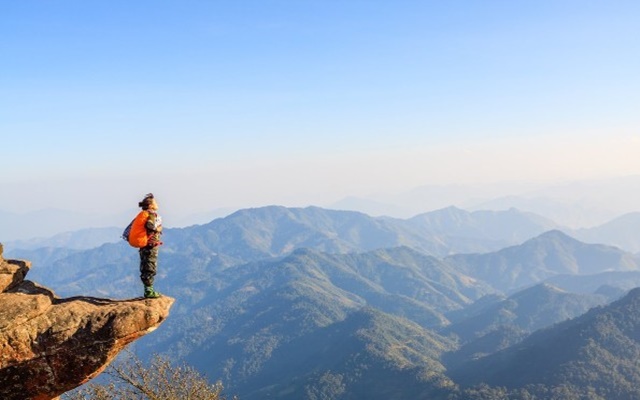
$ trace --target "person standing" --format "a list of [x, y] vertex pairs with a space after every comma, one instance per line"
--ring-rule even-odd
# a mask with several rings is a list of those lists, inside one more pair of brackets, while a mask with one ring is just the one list
[[157, 267], [159, 247], [163, 244], [161, 240], [162, 230], [162, 219], [158, 212], [158, 204], [152, 193], [148, 193], [137, 205], [143, 209], [134, 221], [131, 230], [133, 237], [135, 231], [141, 232], [137, 236], [142, 238], [139, 252], [140, 256], [140, 277], [144, 287], [144, 298], [157, 298], [162, 295], [153, 288], [154, 281], [157, 271]]

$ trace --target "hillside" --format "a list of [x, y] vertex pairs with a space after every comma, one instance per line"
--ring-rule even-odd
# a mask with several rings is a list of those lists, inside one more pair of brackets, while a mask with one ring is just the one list
[[447, 257], [446, 261], [456, 265], [464, 273], [486, 282], [495, 288], [504, 292], [511, 292], [537, 283], [558, 275], [581, 275], [594, 274], [610, 271], [636, 271], [640, 269], [637, 259], [632, 255], [616, 248], [609, 246], [583, 243], [574, 239], [559, 231], [549, 231], [520, 245], [509, 247], [496, 252], [484, 254], [463, 254]]
[[607, 304], [609, 299], [604, 295], [592, 294], [578, 294], [566, 292], [547, 284], [540, 284], [514, 294], [503, 300], [485, 304], [479, 308], [472, 314], [456, 320], [440, 332], [445, 335], [454, 334], [459, 338], [461, 346], [453, 352], [447, 354], [444, 360], [449, 368], [454, 368], [461, 363], [471, 360], [480, 358], [516, 344], [533, 332], [581, 315], [594, 307]]
[[604, 224], [592, 228], [576, 230], [570, 233], [575, 237], [583, 241], [590, 243], [600, 243], [618, 247], [626, 251], [634, 253], [640, 252], [640, 235], [637, 234], [640, 223], [640, 212], [624, 214]]
[[444, 330], [445, 333], [454, 333], [461, 338], [463, 342], [467, 342], [500, 328], [509, 325], [530, 333], [562, 321], [579, 316], [595, 306], [602, 305], [607, 303], [606, 297], [593, 294], [577, 294], [563, 291], [548, 284], [540, 284], [516, 293], [501, 301], [489, 305], [478, 311], [473, 315], [453, 323]]
[[[170, 267], [181, 265], [177, 273], [190, 282], [207, 280], [213, 271], [267, 258], [286, 256], [298, 248], [309, 248], [328, 253], [364, 252], [372, 250], [403, 246], [431, 255], [443, 256], [455, 250], [471, 249], [484, 251], [500, 248], [509, 237], [517, 237], [520, 230], [516, 224], [493, 237], [487, 227], [502, 219], [515, 217], [518, 213], [514, 210], [504, 213], [469, 213], [456, 209], [451, 209], [448, 217], [436, 213], [432, 218], [425, 214], [413, 220], [399, 220], [387, 218], [373, 218], [357, 212], [326, 210], [315, 207], [293, 208], [271, 206], [255, 209], [241, 210], [227, 217], [214, 220], [209, 224], [165, 231], [161, 263]], [[56, 287], [67, 296], [97, 291], [104, 295], [129, 296], [134, 287], [127, 269], [135, 268], [137, 254], [124, 243], [120, 242], [72, 254], [66, 249], [11, 250], [12, 257], [28, 256], [41, 266], [34, 273], [40, 280]], [[474, 233], [464, 234], [464, 226], [476, 226]], [[464, 219], [464, 224], [448, 221]], [[485, 215], [480, 223], [477, 215]]]
[[[267, 373], [269, 363], [283, 363], [294, 368], [290, 373], [300, 372], [287, 359], [297, 352], [291, 346], [308, 336], [312, 337], [324, 328], [330, 330], [364, 308], [375, 309], [377, 314], [386, 315], [381, 322], [395, 314], [394, 324], [408, 327], [392, 329], [396, 345], [413, 341], [418, 330], [422, 336], [438, 337], [424, 328], [443, 327], [447, 322], [443, 312], [460, 308], [486, 293], [469, 279], [453, 271], [444, 263], [406, 248], [400, 248], [357, 254], [335, 255], [302, 249], [283, 259], [255, 262], [227, 269], [214, 274], [205, 296], [192, 306], [183, 308], [167, 326], [162, 337], [158, 335], [151, 341], [146, 342], [146, 352], [166, 351], [197, 366], [211, 376], [223, 376], [235, 388], [265, 390], [262, 376]], [[406, 348], [420, 360], [396, 361], [405, 368], [415, 368], [435, 362], [432, 353]], [[346, 352], [338, 344], [329, 342], [322, 348], [334, 357], [356, 357], [350, 351], [359, 352], [360, 346]], [[390, 345], [378, 342], [387, 336], [370, 335], [367, 348]], [[441, 337], [435, 341], [449, 343], [441, 347], [451, 349], [451, 343]], [[364, 328], [358, 325], [349, 335], [355, 335]]]
[[611, 300], [616, 300], [630, 290], [636, 287], [640, 287], [640, 271], [609, 271], [595, 274], [579, 276], [573, 275], [557, 275], [544, 281], [569, 292], [586, 294], [591, 293], [599, 293], [607, 296]]
[[495, 354], [467, 364], [448, 373], [454, 380], [467, 386], [484, 382], [494, 386], [504, 386], [512, 389], [528, 387], [534, 392], [538, 389], [533, 385], [543, 385], [548, 388], [562, 386], [588, 391], [608, 399], [630, 399], [640, 397], [640, 369], [637, 363], [640, 353], [640, 288], [633, 290], [622, 299], [608, 306], [594, 309], [580, 317], [560, 324], [550, 329], [537, 332], [517, 345]]
[[418, 215], [408, 220], [409, 224], [425, 235], [437, 237], [447, 244], [451, 253], [476, 252], [482, 252], [501, 249], [510, 245], [521, 243], [542, 233], [559, 227], [553, 222], [534, 214], [519, 211], [513, 208], [502, 211], [491, 211], [485, 210], [469, 212], [455, 207], [450, 207]]
[[452, 384], [444, 375], [444, 368], [438, 360], [442, 352], [452, 348], [453, 342], [428, 331], [409, 321], [368, 308], [364, 308], [351, 314], [344, 320], [304, 335], [275, 350], [273, 355], [258, 374], [243, 385], [243, 390], [255, 388], [242, 396], [246, 399], [278, 398], [284, 400], [293, 400], [305, 398], [324, 398], [357, 399], [368, 398], [391, 399], [421, 398], [424, 394], [436, 392]]
[[531, 238], [553, 227], [553, 223], [537, 216], [512, 210], [501, 212], [469, 212], [453, 208], [426, 213], [407, 220], [384, 217], [375, 218], [358, 212], [329, 210], [316, 207], [294, 208], [272, 206], [253, 209], [241, 210], [225, 218], [215, 220], [208, 224], [181, 231], [186, 235], [175, 240], [190, 240], [205, 249], [247, 260], [256, 256], [277, 256], [289, 253], [296, 248], [307, 247], [326, 252], [342, 252], [365, 251], [381, 248], [405, 246], [436, 256], [443, 256], [453, 252], [490, 251]]
[[[388, 218], [375, 218], [358, 212], [329, 210], [316, 207], [296, 208], [271, 206], [259, 208], [240, 210], [224, 218], [218, 218], [205, 225], [198, 225], [180, 229], [166, 229], [165, 234], [166, 249], [173, 253], [185, 255], [190, 258], [203, 256], [208, 259], [212, 267], [225, 267], [264, 258], [283, 256], [298, 248], [306, 247], [325, 252], [340, 253], [366, 251], [381, 248], [404, 246], [438, 257], [461, 252], [485, 252], [498, 250], [506, 246], [518, 244], [551, 228], [552, 223], [534, 215], [511, 210], [502, 212], [468, 212], [454, 208], [450, 208], [420, 215], [407, 220]], [[12, 243], [9, 248], [14, 257], [30, 256], [35, 262], [41, 260], [47, 263], [61, 258], [42, 248], [53, 247], [68, 251], [72, 249], [83, 250], [95, 245], [116, 241], [120, 233], [113, 230], [94, 229], [68, 233], [49, 238]], [[50, 254], [41, 255], [43, 251]]]
[[[555, 230], [517, 244], [488, 253], [462, 254], [440, 258], [458, 247], [484, 249], [528, 235], [537, 229], [529, 216], [513, 210], [503, 213], [469, 213], [452, 207], [408, 220], [373, 218], [359, 213], [309, 208], [273, 207], [243, 210], [201, 226], [166, 230], [156, 285], [160, 291], [177, 299], [172, 318], [154, 335], [136, 344], [136, 352], [144, 358], [156, 352], [190, 363], [212, 379], [222, 379], [229, 391], [244, 399], [283, 398], [387, 399], [391, 398], [442, 399], [458, 393], [445, 368], [461, 372], [475, 360], [489, 360], [527, 338], [533, 332], [579, 315], [594, 305], [618, 297], [639, 271], [636, 257], [611, 246], [583, 243]], [[116, 298], [139, 297], [138, 252], [122, 241], [85, 250], [37, 249], [28, 251], [40, 255], [44, 265], [34, 268], [33, 275], [65, 296], [92, 294]], [[579, 294], [561, 291], [542, 281], [561, 280], [559, 287], [577, 287], [589, 282]], [[490, 228], [503, 217], [519, 222]]]

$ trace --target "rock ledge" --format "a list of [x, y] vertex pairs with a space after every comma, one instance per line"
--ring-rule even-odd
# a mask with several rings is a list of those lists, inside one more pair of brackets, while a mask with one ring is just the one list
[[49, 400], [86, 382], [100, 373], [120, 351], [133, 341], [154, 330], [167, 318], [174, 299], [166, 296], [156, 299], [113, 300], [88, 297], [58, 298], [51, 290], [24, 279], [31, 263], [20, 260], [4, 260], [0, 243], [0, 398], [4, 400]]

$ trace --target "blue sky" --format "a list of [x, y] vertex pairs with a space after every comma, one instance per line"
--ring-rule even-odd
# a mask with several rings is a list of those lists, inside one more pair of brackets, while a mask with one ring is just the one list
[[0, 127], [2, 146], [0, 185], [21, 195], [0, 200], [0, 210], [23, 211], [48, 207], [121, 209], [148, 191], [160, 192], [174, 207], [193, 212], [218, 207], [321, 204], [347, 196], [406, 189], [424, 184], [569, 179], [640, 174], [640, 78], [640, 3], [633, 1], [454, 1], [299, 0], [279, 1], [37, 1], [0, 1]]

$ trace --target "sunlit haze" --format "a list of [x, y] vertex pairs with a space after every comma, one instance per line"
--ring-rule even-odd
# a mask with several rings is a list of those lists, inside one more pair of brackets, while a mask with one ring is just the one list
[[0, 130], [2, 139], [0, 211], [25, 212], [50, 208], [115, 214], [134, 207], [143, 194], [154, 191], [165, 211], [182, 216], [214, 210], [277, 204], [288, 206], [329, 205], [349, 196], [379, 199], [426, 185], [567, 182], [640, 175], [640, 78], [640, 3], [633, 1], [599, 2], [569, 1], [323, 1], [4, 1], [0, 6]]

